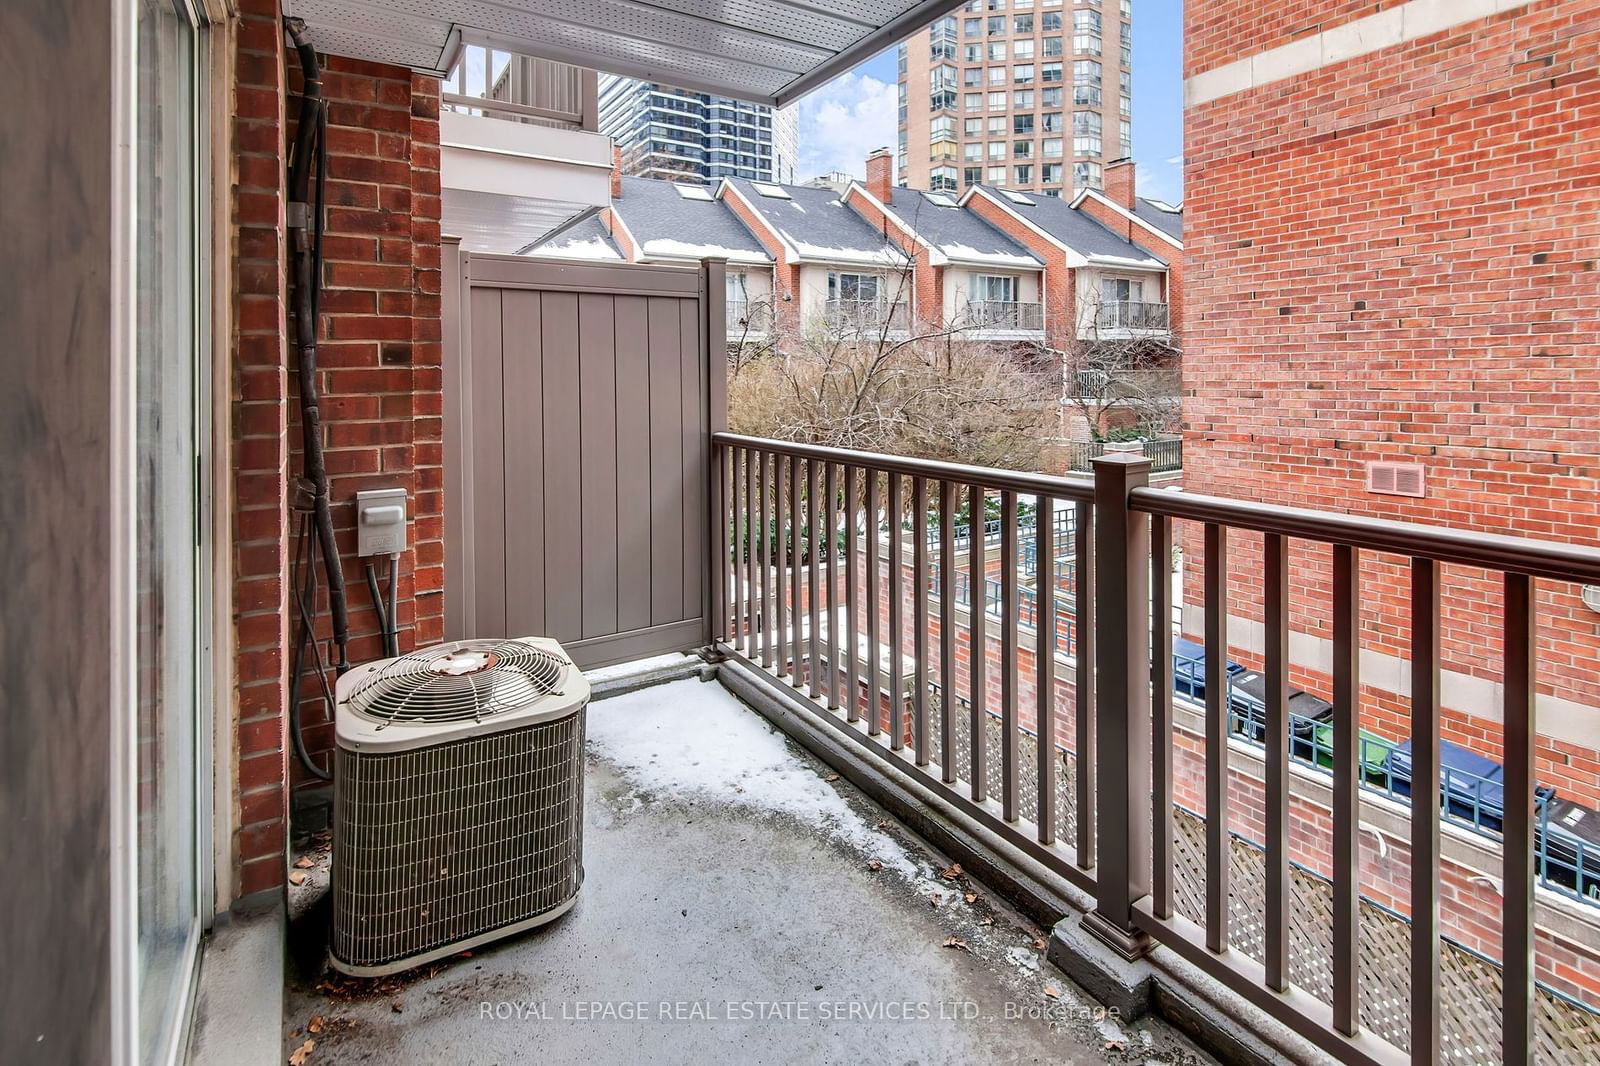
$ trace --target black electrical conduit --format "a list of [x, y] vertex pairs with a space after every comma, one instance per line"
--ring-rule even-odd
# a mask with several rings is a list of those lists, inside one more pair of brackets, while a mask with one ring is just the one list
[[[285, 18], [284, 27], [296, 50], [303, 75], [300, 113], [289, 173], [291, 252], [294, 262], [294, 308], [303, 447], [304, 476], [296, 480], [294, 508], [301, 516], [302, 536], [297, 537], [296, 571], [292, 576], [299, 622], [291, 670], [289, 699], [290, 729], [296, 756], [309, 773], [324, 781], [333, 776], [310, 760], [301, 732], [300, 688], [306, 645], [311, 645], [330, 719], [335, 709], [312, 619], [317, 601], [315, 554], [321, 554], [326, 572], [333, 638], [339, 656], [335, 668], [340, 675], [348, 670], [348, 609], [343, 572], [334, 533], [324, 457], [316, 358], [325, 195], [327, 107], [321, 93], [320, 66], [301, 19]], [[313, 153], [317, 159], [315, 203], [310, 202]], [[306, 563], [303, 583], [299, 570], [302, 557]]]

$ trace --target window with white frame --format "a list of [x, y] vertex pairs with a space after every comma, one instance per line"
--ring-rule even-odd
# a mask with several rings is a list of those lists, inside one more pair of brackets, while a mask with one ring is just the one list
[[975, 302], [992, 303], [1015, 303], [1017, 299], [1017, 278], [1012, 276], [992, 275], [978, 275], [973, 278], [971, 300]]
[[847, 272], [828, 272], [828, 299], [855, 302], [878, 302], [880, 295], [881, 278], [876, 275]]

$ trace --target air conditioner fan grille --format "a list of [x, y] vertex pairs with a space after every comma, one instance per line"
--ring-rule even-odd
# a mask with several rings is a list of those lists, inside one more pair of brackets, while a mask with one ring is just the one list
[[569, 662], [559, 655], [519, 640], [468, 640], [439, 645], [403, 656], [375, 669], [351, 692], [347, 704], [352, 712], [385, 725], [392, 722], [441, 723], [484, 720], [507, 711], [523, 708], [547, 695], [558, 695]]

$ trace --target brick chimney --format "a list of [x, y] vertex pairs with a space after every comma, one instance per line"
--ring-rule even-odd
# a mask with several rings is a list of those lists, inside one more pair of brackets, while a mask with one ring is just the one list
[[868, 192], [881, 203], [887, 204], [890, 198], [893, 181], [894, 158], [889, 148], [883, 147], [871, 152], [866, 161], [866, 187]]
[[621, 199], [623, 194], [622, 189], [622, 155], [620, 147], [614, 143], [612, 154], [612, 166], [610, 180], [610, 196], [612, 200]]
[[1124, 158], [1108, 162], [1104, 169], [1104, 193], [1111, 201], [1132, 211], [1136, 205], [1136, 167], [1132, 158]]

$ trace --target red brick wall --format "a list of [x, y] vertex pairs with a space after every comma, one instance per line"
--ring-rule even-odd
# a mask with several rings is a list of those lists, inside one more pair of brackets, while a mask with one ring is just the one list
[[[398, 68], [336, 57], [325, 60], [324, 93], [329, 101], [329, 182], [319, 346], [327, 470], [350, 607], [352, 663], [382, 657], [380, 631], [364, 578], [363, 561], [356, 556], [354, 494], [365, 489], [402, 487], [408, 495], [410, 550], [401, 557], [398, 603], [401, 652], [442, 639], [442, 401], [439, 215], [439, 82]], [[320, 699], [303, 704], [304, 736], [313, 757], [332, 748], [332, 724]], [[290, 764], [298, 784], [312, 783], [298, 763]], [[379, 576], [387, 583], [387, 559], [379, 561]]]
[[1246, 0], [1206, 0], [1186, 10], [1184, 77], [1281, 45], [1402, 4], [1406, 0], [1275, 0], [1269, 4]]
[[[620, 224], [620, 215], [614, 208], [608, 207], [601, 212], [601, 221], [607, 231], [612, 237], [624, 259], [629, 262], [638, 262], [638, 250], [631, 238], [631, 234], [624, 224]], [[616, 178], [616, 183], [620, 184], [620, 178]]]
[[[377, 627], [354, 550], [353, 493], [362, 487], [401, 486], [409, 490], [411, 550], [402, 557], [399, 613], [402, 649], [442, 637], [442, 380], [440, 368], [438, 83], [397, 68], [333, 58], [325, 61], [324, 92], [330, 101], [328, 205], [319, 365], [330, 488], [352, 614], [352, 660], [378, 655]], [[235, 479], [233, 614], [235, 618], [238, 743], [235, 891], [240, 897], [284, 884], [289, 782], [303, 777], [291, 754], [286, 705], [293, 616], [288, 584], [294, 522], [286, 507], [289, 479], [301, 472], [296, 374], [286, 323], [285, 171], [301, 74], [292, 52], [285, 55], [277, 0], [245, 0], [241, 7], [234, 94], [236, 338], [233, 350]], [[307, 740], [314, 753], [327, 749], [332, 735], [320, 703], [307, 702]]]
[[286, 249], [284, 234], [285, 153], [283, 103], [284, 47], [276, 0], [242, 0], [236, 40], [234, 101], [233, 282], [237, 294], [231, 371], [235, 510], [232, 552], [238, 766], [233, 801], [237, 817], [233, 854], [235, 895], [242, 896], [283, 885], [285, 870], [287, 741], [285, 710], [287, 690], [287, 492], [288, 448], [287, 403], [291, 393], [284, 333]]
[[[1586, 0], [1544, 0], [1519, 10], [1194, 107], [1186, 115], [1188, 296], [1199, 308], [1185, 329], [1185, 487], [1198, 491], [1591, 544], [1600, 518], [1600, 366], [1592, 316], [1600, 285], [1594, 250], [1600, 231], [1600, 70], [1600, 8]], [[1248, 9], [1230, 0], [1211, 0], [1189, 6], [1186, 67], [1191, 74], [1280, 43], [1296, 25], [1336, 23], [1357, 9], [1350, 3], [1281, 3]], [[1581, 605], [1576, 586], [1544, 582], [1540, 591], [1540, 690], [1600, 707], [1600, 617]], [[1493, 681], [1499, 678], [1499, 584], [1490, 574], [1446, 567], [1443, 654], [1447, 669]], [[1372, 558], [1363, 565], [1364, 645], [1404, 658], [1409, 630], [1406, 575], [1397, 560]], [[1296, 543], [1293, 626], [1328, 637], [1327, 552]], [[1429, 479], [1424, 499], [1370, 495], [1364, 489], [1366, 460], [1420, 461]], [[1595, 796], [1595, 758], [1545, 743], [1538, 776]], [[1239, 536], [1231, 575], [1237, 613], [1259, 618], [1258, 539]], [[1404, 704], [1391, 695], [1371, 699], [1366, 718], [1402, 734], [1409, 729]], [[1461, 720], [1460, 730], [1497, 748], [1498, 726]], [[1190, 567], [1190, 602], [1198, 601], [1197, 565]]]
[[1130, 160], [1106, 165], [1104, 171], [1104, 193], [1113, 202], [1130, 210], [1135, 206], [1136, 184], [1136, 164]]

